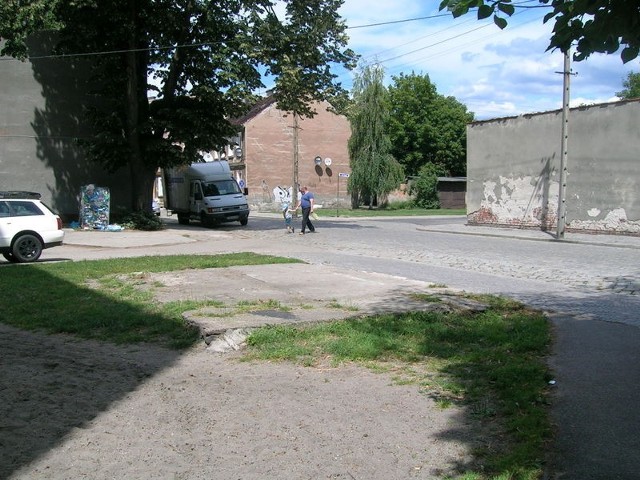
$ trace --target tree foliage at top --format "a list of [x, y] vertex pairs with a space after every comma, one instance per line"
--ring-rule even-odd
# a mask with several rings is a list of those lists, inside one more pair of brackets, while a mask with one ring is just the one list
[[[549, 7], [550, 11], [544, 18], [545, 23], [553, 19], [555, 22], [548, 49], [559, 49], [565, 53], [571, 48], [575, 48], [573, 59], [580, 62], [596, 52], [609, 54], [616, 53], [622, 46], [621, 59], [625, 63], [637, 58], [640, 50], [640, 3], [636, 0], [539, 0], [540, 7]], [[467, 14], [470, 9], [477, 8], [477, 19], [487, 18], [493, 15], [494, 23], [502, 29], [508, 25], [506, 18], [512, 16], [519, 5], [511, 0], [442, 0], [439, 10], [449, 9], [455, 18]], [[523, 8], [532, 8], [529, 4]]]
[[[134, 196], [132, 209], [148, 211], [155, 173], [158, 167], [168, 167], [197, 161], [200, 153], [220, 149], [237, 130], [228, 120], [242, 115], [251, 107], [256, 89], [263, 87], [262, 70], [275, 77], [274, 96], [280, 109], [308, 117], [314, 116], [310, 103], [347, 95], [329, 69], [333, 62], [353, 69], [357, 56], [347, 48], [346, 26], [336, 12], [343, 0], [286, 0], [284, 18], [278, 18], [272, 0], [48, 0], [4, 0], [0, 5], [0, 36], [5, 42], [2, 54], [24, 59], [28, 57], [27, 40], [31, 34], [44, 30], [53, 30], [59, 40], [52, 53], [60, 55], [59, 62], [82, 56], [91, 59], [93, 93], [97, 100], [86, 111], [86, 119], [94, 128], [95, 136], [85, 143], [88, 158], [97, 161], [110, 171], [129, 168]], [[151, 102], [147, 101], [150, 91], [156, 98]]]
[[389, 88], [390, 114], [387, 130], [393, 146], [391, 153], [404, 167], [406, 175], [416, 176], [422, 166], [429, 163], [439, 166], [444, 175], [464, 176], [466, 172], [466, 125], [474, 119], [473, 113], [467, 111], [466, 107], [453, 97], [446, 97], [437, 93], [436, 86], [432, 84], [428, 75], [411, 74], [392, 77], [393, 82]]
[[351, 125], [351, 136], [348, 143], [351, 171], [348, 187], [352, 197], [352, 208], [358, 208], [363, 200], [368, 200], [371, 209], [374, 199], [381, 199], [398, 187], [404, 178], [402, 167], [391, 155], [391, 142], [386, 131], [389, 115], [388, 93], [383, 83], [384, 71], [379, 65], [364, 67], [354, 80], [354, 86], [352, 91], [353, 101], [349, 111], [349, 118]]
[[626, 78], [623, 82], [623, 89], [615, 94], [622, 99], [640, 98], [640, 73], [634, 72], [629, 72]]

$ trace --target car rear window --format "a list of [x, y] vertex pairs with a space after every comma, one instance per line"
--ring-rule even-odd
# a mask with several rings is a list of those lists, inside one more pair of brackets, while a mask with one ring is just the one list
[[7, 202], [0, 201], [0, 217], [8, 217], [10, 214], [9, 205], [8, 207]]
[[11, 201], [13, 202], [8, 202], [10, 206], [11, 216], [24, 216], [45, 215], [42, 211], [35, 203], [27, 201]]

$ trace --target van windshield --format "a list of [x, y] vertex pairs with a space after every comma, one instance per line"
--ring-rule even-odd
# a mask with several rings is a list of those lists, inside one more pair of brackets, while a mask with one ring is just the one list
[[222, 180], [217, 181], [207, 182], [203, 184], [203, 192], [204, 196], [215, 196], [235, 194], [242, 193], [236, 181], [232, 179]]

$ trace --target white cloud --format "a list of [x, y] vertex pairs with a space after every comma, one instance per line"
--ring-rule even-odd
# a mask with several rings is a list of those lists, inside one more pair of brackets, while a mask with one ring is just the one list
[[[542, 18], [547, 11], [536, 9], [519, 12], [511, 18], [506, 29], [500, 30], [490, 21], [478, 22], [472, 13], [456, 20], [450, 16], [348, 30], [350, 46], [368, 62], [381, 61], [386, 69], [389, 83], [393, 75], [414, 73], [428, 75], [440, 93], [454, 96], [480, 119], [529, 113], [561, 108], [563, 87], [563, 61], [561, 52], [546, 51], [554, 21], [543, 25]], [[608, 55], [594, 55], [586, 61], [572, 64], [571, 91], [573, 97], [581, 104], [608, 101], [622, 88], [622, 82], [629, 71], [640, 71], [640, 62], [636, 60], [630, 65], [623, 65], [618, 54]], [[393, 2], [376, 2], [360, 0], [346, 0], [340, 11], [348, 26], [357, 26], [439, 15], [436, 1], [427, 6], [414, 0], [397, 0]], [[351, 74], [337, 71], [345, 88], [351, 88]]]

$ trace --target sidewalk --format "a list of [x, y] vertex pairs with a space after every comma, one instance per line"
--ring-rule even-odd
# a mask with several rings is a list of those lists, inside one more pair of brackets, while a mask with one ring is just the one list
[[471, 235], [476, 235], [488, 237], [502, 237], [517, 238], [527, 240], [593, 245], [610, 246], [621, 248], [633, 248], [640, 249], [640, 236], [600, 234], [579, 233], [567, 232], [564, 239], [557, 239], [555, 231], [542, 232], [541, 230], [499, 227], [468, 225], [459, 225], [454, 223], [445, 225], [436, 225], [425, 227], [419, 227], [418, 230], [445, 233]]

